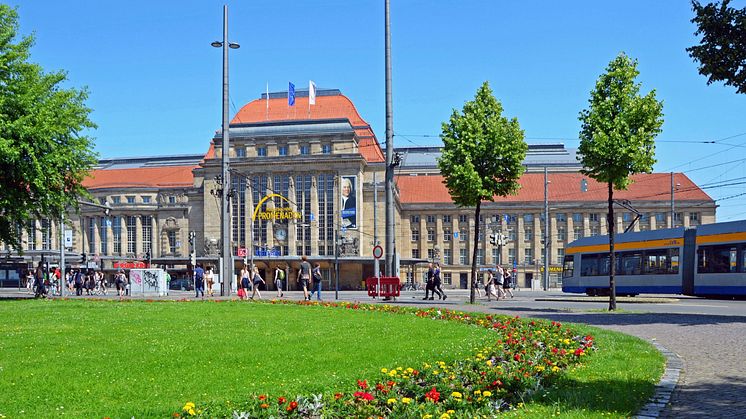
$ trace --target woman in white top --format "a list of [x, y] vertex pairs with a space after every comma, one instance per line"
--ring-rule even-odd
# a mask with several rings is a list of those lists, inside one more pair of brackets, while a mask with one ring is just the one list
[[204, 280], [207, 285], [207, 288], [208, 296], [213, 296], [214, 274], [211, 266], [208, 266], [207, 269], [204, 274]]

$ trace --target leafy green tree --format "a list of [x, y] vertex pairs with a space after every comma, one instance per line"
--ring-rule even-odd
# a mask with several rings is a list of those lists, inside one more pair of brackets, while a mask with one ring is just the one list
[[441, 156], [438, 160], [438, 166], [445, 179], [445, 183], [454, 202], [461, 207], [475, 207], [475, 229], [471, 273], [470, 300], [473, 304], [475, 300], [475, 289], [477, 250], [479, 246], [480, 210], [482, 201], [494, 201], [495, 196], [504, 196], [515, 193], [519, 187], [518, 181], [524, 170], [523, 161], [529, 148], [524, 140], [524, 134], [516, 118], [510, 119], [502, 116], [503, 109], [500, 103], [493, 95], [488, 83], [486, 81], [478, 90], [474, 100], [466, 102], [461, 113], [454, 109], [449, 121], [442, 123], [442, 137], [444, 148]]
[[77, 197], [88, 195], [81, 183], [97, 161], [92, 139], [81, 133], [96, 126], [87, 118], [91, 110], [84, 103], [88, 95], [87, 91], [61, 87], [66, 80], [66, 74], [62, 71], [47, 73], [37, 64], [29, 63], [30, 49], [34, 42], [32, 35], [16, 40], [19, 27], [17, 10], [6, 5], [0, 5], [0, 240], [20, 250], [19, 226], [25, 225], [31, 220], [46, 218], [58, 219], [63, 211], [69, 206], [77, 208]]
[[719, 2], [709, 3], [703, 6], [696, 0], [691, 3], [696, 15], [691, 21], [697, 25], [696, 35], [703, 35], [700, 44], [686, 49], [690, 56], [699, 63], [698, 71], [702, 75], [709, 76], [708, 85], [717, 81], [723, 81], [728, 85], [736, 87], [738, 93], [746, 93], [746, 7], [739, 9], [729, 7], [730, 0], [724, 0], [721, 5]]
[[662, 102], [657, 101], [654, 90], [643, 96], [639, 96], [640, 84], [634, 82], [639, 73], [636, 60], [632, 60], [622, 53], [611, 62], [598, 80], [589, 100], [589, 108], [580, 112], [581, 124], [579, 151], [584, 168], [580, 171], [598, 181], [608, 184], [608, 227], [610, 251], [610, 299], [609, 310], [616, 310], [615, 260], [614, 235], [615, 222], [613, 202], [613, 190], [625, 190], [631, 182], [630, 175], [651, 172], [655, 161], [655, 137], [660, 133], [663, 122]]

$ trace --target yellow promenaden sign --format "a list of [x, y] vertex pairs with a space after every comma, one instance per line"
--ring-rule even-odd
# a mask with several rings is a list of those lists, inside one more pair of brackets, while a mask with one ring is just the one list
[[298, 219], [302, 219], [302, 213], [292, 210], [292, 207], [287, 207], [268, 209], [261, 211], [262, 205], [268, 200], [274, 197], [280, 198], [292, 206], [292, 203], [285, 197], [279, 194], [270, 194], [261, 199], [255, 208], [253, 216], [253, 220], [259, 220], [278, 221]]

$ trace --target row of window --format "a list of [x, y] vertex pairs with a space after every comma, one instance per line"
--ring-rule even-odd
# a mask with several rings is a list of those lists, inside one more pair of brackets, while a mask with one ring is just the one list
[[699, 246], [697, 252], [697, 273], [725, 273], [746, 272], [746, 243], [737, 243], [739, 244], [715, 245]]
[[[662, 249], [640, 250], [622, 252], [618, 252], [615, 261], [617, 275], [644, 275], [677, 274], [679, 267], [679, 248], [674, 248]], [[581, 254], [580, 263], [580, 276], [609, 276], [609, 253]], [[574, 264], [572, 255], [567, 257], [564, 264], [564, 276], [570, 278], [573, 274]]]
[[[665, 224], [669, 213], [660, 212], [658, 213], [643, 213], [641, 217], [641, 222], [648, 222], [651, 218], [655, 219], [657, 224]], [[519, 216], [515, 214], [496, 214], [488, 217], [490, 222], [496, 223], [501, 221], [504, 218], [507, 224], [514, 224]], [[605, 217], [605, 213], [588, 213], [588, 220], [591, 222], [600, 222], [601, 218]], [[567, 222], [567, 213], [553, 213], [557, 222]], [[583, 213], [573, 213], [571, 217], [574, 223], [583, 223]], [[621, 214], [623, 222], [631, 222], [635, 216], [633, 213], [626, 212]], [[690, 224], [696, 224], [699, 222], [699, 213], [693, 212], [689, 214]], [[534, 214], [528, 213], [522, 216], [524, 223], [534, 223]], [[410, 222], [417, 225], [420, 221], [420, 215], [411, 215]], [[426, 223], [436, 223], [436, 215], [426, 215]], [[459, 214], [459, 223], [468, 223], [468, 215], [464, 214]], [[680, 212], [675, 214], [674, 221], [679, 222], [683, 221], [684, 214]], [[441, 215], [442, 223], [451, 223], [451, 215]], [[480, 224], [485, 222], [485, 216], [480, 215]], [[545, 220], [543, 213], [538, 216], [541, 221]]]
[[[516, 258], [515, 253], [515, 249], [508, 249], [508, 255], [507, 260], [502, 261], [497, 248], [492, 248], [491, 260], [486, 261], [484, 249], [477, 249], [477, 264], [482, 265], [489, 263], [495, 264], [500, 263], [506, 263], [512, 265]], [[447, 265], [456, 264], [452, 256], [452, 249], [444, 249], [442, 254], [432, 249], [427, 249], [427, 259], [432, 261], [442, 257], [442, 264]], [[534, 254], [533, 249], [527, 248], [524, 251], [523, 260], [519, 263], [533, 264], [537, 263], [544, 264], [544, 256], [542, 253], [539, 259], [534, 259]], [[470, 264], [472, 254], [468, 249], [463, 248], [459, 249], [458, 265], [466, 265]], [[562, 263], [565, 255], [565, 249], [560, 248], [552, 250], [556, 256], [554, 263]], [[419, 249], [411, 249], [411, 257], [418, 260], [422, 256]]]
[[[124, 197], [127, 204], [133, 204], [137, 203], [137, 196], [133, 195], [128, 195]], [[140, 202], [144, 204], [149, 204], [153, 202], [152, 197], [153, 196], [143, 195], [140, 198]], [[122, 204], [122, 196], [111, 196], [111, 204]], [[171, 204], [176, 203], [176, 196], [169, 196], [167, 201]], [[107, 205], [107, 199], [108, 198], [104, 197], [99, 199], [99, 203], [102, 205]]]
[[[264, 157], [268, 156], [267, 147], [261, 146], [256, 147], [257, 157]], [[310, 155], [310, 145], [303, 144], [299, 146], [299, 155]], [[321, 144], [321, 154], [332, 154], [332, 148], [331, 144]], [[288, 156], [288, 146], [283, 145], [277, 147], [279, 157], [280, 156]], [[238, 147], [234, 149], [237, 157], [246, 157], [246, 149], [243, 147]]]

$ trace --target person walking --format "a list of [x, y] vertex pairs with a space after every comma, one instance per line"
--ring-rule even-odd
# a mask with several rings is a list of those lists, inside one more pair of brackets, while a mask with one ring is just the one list
[[[322, 282], [323, 278], [321, 272], [319, 263], [316, 263], [312, 271], [312, 283], [313, 289], [312, 287], [311, 298], [316, 293], [318, 301], [322, 301], [321, 294]], [[310, 301], [310, 296], [309, 299]]]
[[[428, 270], [426, 276], [426, 297], [422, 300], [433, 300], [436, 293], [439, 297], [439, 299], [442, 299], [442, 294], [436, 289], [435, 282], [435, 270], [432, 263], [428, 263]], [[427, 296], [429, 292], [429, 297]]]
[[278, 265], [275, 269], [274, 278], [274, 283], [276, 287], [277, 291], [277, 297], [280, 298], [284, 296], [283, 289], [283, 280], [285, 280], [285, 270]]
[[512, 288], [512, 276], [508, 270], [509, 269], [503, 268], [503, 292], [506, 299], [507, 297], [508, 292], [513, 299], [514, 295], [511, 288]]
[[265, 280], [261, 277], [258, 266], [254, 266], [253, 275], [252, 279], [253, 283], [252, 294], [250, 298], [253, 300], [256, 295], [261, 300], [261, 295], [259, 291], [259, 286], [263, 284], [266, 285]]
[[440, 299], [445, 300], [448, 298], [444, 291], [441, 287], [441, 271], [439, 263], [435, 263], [434, 275], [433, 278], [434, 288], [434, 292], [439, 294]]
[[494, 296], [496, 301], [500, 300], [499, 299], [499, 294], [495, 293], [495, 289], [494, 274], [492, 270], [493, 269], [489, 269], [486, 281], [485, 289], [487, 298], [487, 301], [491, 301], [491, 297]]
[[125, 284], [126, 280], [125, 275], [123, 269], [120, 268], [116, 274], [114, 280], [117, 293], [120, 299], [124, 293], [125, 289]]
[[249, 292], [251, 285], [251, 275], [250, 268], [244, 264], [241, 270], [240, 275], [241, 279], [240, 280], [240, 284], [241, 292], [240, 299], [245, 300], [249, 300]]
[[311, 278], [311, 273], [312, 269], [310, 264], [307, 259], [307, 256], [303, 255], [302, 260], [298, 274], [299, 275], [298, 282], [299, 280], [299, 285], [303, 290], [304, 296], [304, 300], [310, 300], [310, 298], [308, 290]]
[[84, 279], [84, 276], [81, 269], [76, 269], [74, 275], [74, 279], [73, 279], [75, 290], [76, 296], [82, 296], [82, 291]]
[[201, 264], [197, 264], [197, 266], [194, 271], [194, 277], [195, 291], [196, 293], [195, 298], [198, 298], [202, 293], [202, 298], [204, 298], [204, 270]]
[[213, 288], [214, 284], [214, 275], [212, 266], [208, 266], [205, 272], [204, 277], [207, 288], [207, 292], [209, 297], [212, 297], [214, 292]]
[[502, 267], [503, 266], [497, 265], [497, 271], [495, 275], [494, 276], [493, 281], [495, 285], [496, 291], [496, 293], [504, 298], [505, 298], [505, 294], [503, 290], [504, 276], [504, 271]]

